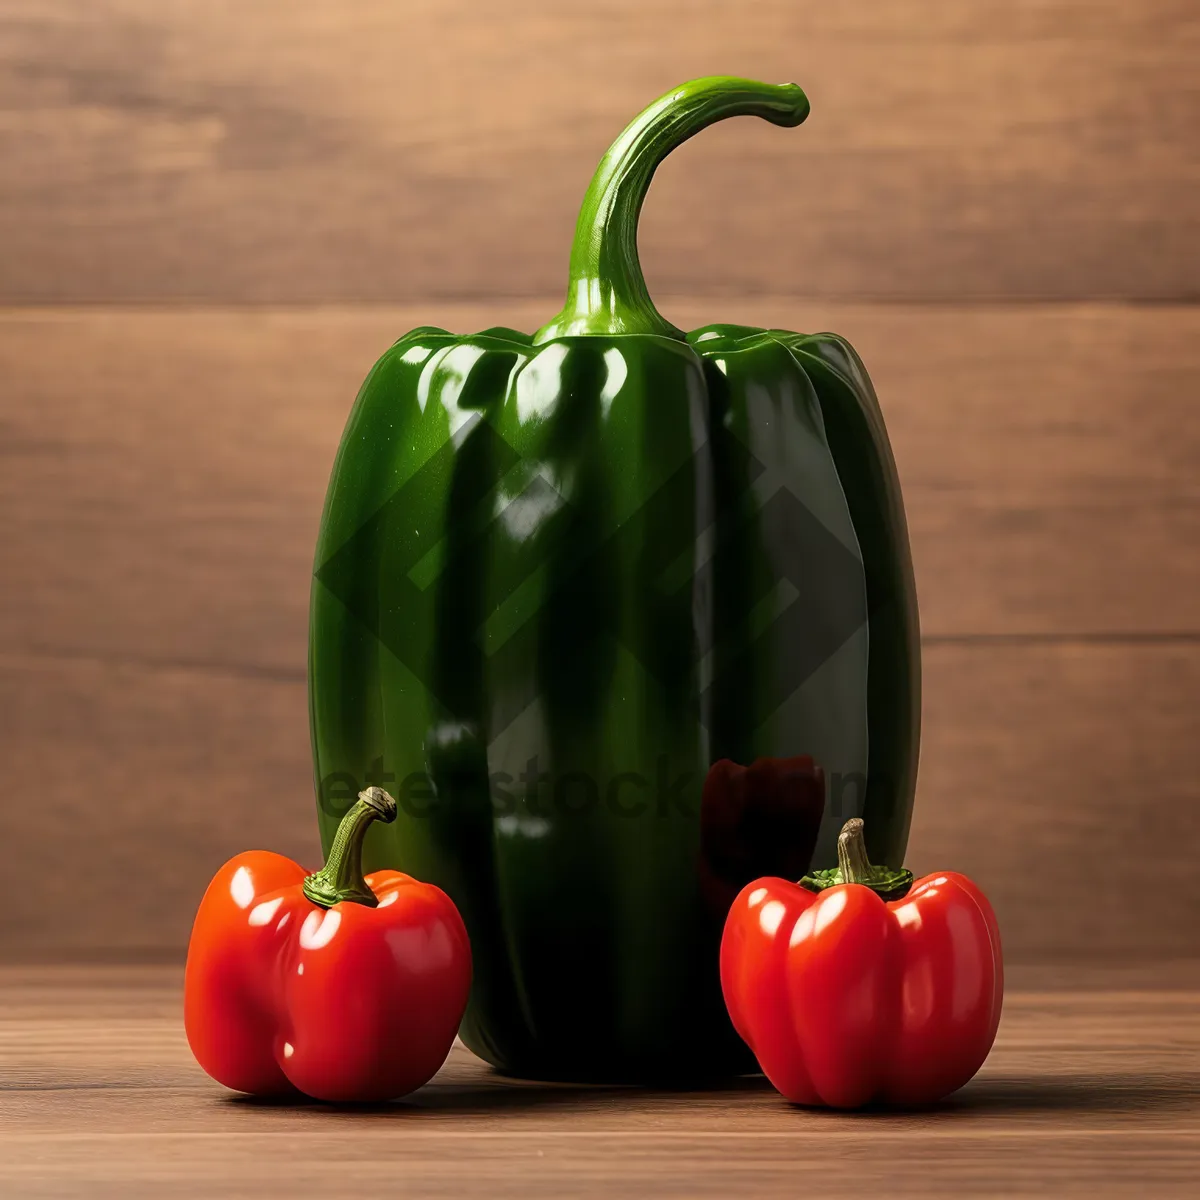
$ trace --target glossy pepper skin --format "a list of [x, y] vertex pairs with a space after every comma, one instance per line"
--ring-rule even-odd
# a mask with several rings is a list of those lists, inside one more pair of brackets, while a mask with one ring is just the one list
[[[810, 891], [834, 878], [871, 878], [871, 867], [858, 873], [844, 866], [798, 884], [774, 877], [753, 881], [742, 890], [729, 911], [721, 951], [721, 981], [731, 1019], [770, 1081], [786, 1098], [798, 1104], [853, 1108], [875, 1103], [902, 1106], [928, 1105], [959, 1089], [975, 1075], [991, 1049], [1002, 1009], [1003, 971], [999, 933], [992, 907], [977, 886], [964, 876], [947, 871], [912, 882], [908, 873], [881, 871], [881, 881], [840, 883]], [[865, 864], [860, 821], [850, 821], [842, 835], [847, 861]], [[891, 890], [901, 898], [884, 900]]]
[[235, 856], [217, 873], [200, 904], [190, 942], [185, 976], [184, 1025], [194, 1056], [208, 1075], [233, 1090], [264, 1096], [304, 1095], [328, 1102], [382, 1101], [405, 1095], [426, 1083], [446, 1059], [466, 1004], [471, 978], [470, 948], [462, 919], [445, 892], [392, 870], [363, 876], [358, 861], [363, 833], [371, 820], [394, 817], [395, 801], [378, 787], [365, 792], [347, 814], [325, 869], [312, 876], [294, 861], [271, 852], [253, 851]]
[[636, 257], [637, 218], [656, 165], [677, 145], [716, 120], [744, 114], [797, 126], [809, 111], [801, 89], [716, 77], [679, 86], [637, 117], [605, 156], [586, 195], [572, 252], [567, 307], [536, 335], [498, 328], [464, 336], [429, 327], [408, 332], [376, 363], [353, 405], [333, 468], [318, 541], [310, 613], [309, 688], [314, 769], [323, 838], [332, 837], [345, 798], [369, 782], [397, 787], [401, 817], [367, 852], [372, 866], [403, 863], [453, 896], [472, 936], [476, 977], [461, 1037], [480, 1056], [519, 1075], [630, 1080], [741, 1070], [748, 1060], [724, 1013], [715, 967], [726, 901], [777, 859], [778, 846], [747, 844], [713, 864], [702, 828], [721, 829], [721, 798], [704, 784], [712, 765], [809, 756], [823, 769], [830, 798], [799, 837], [817, 865], [832, 863], [841, 815], [865, 813], [878, 860], [900, 861], [909, 824], [917, 759], [919, 656], [912, 568], [897, 476], [876, 398], [858, 356], [841, 337], [714, 324], [685, 335], [655, 311]]

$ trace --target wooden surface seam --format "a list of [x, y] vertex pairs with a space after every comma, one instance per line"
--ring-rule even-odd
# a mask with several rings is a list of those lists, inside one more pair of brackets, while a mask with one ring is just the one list
[[[177, 955], [203, 887], [225, 857], [254, 844], [312, 862], [317, 858], [305, 697], [306, 621], [316, 528], [331, 460], [353, 395], [374, 358], [407, 328], [430, 321], [461, 332], [505, 322], [532, 330], [555, 309], [556, 296], [534, 300], [274, 310], [19, 310], [0, 314], [1, 559], [6, 571], [0, 618], [0, 749], [20, 784], [5, 797], [9, 868], [29, 902], [24, 911], [0, 910], [0, 946], [9, 957]], [[1200, 382], [1200, 308], [1092, 304], [956, 306], [841, 305], [777, 297], [665, 298], [664, 312], [689, 328], [716, 319], [844, 332], [859, 350], [876, 380], [905, 488], [925, 638], [924, 741], [909, 865], [918, 871], [958, 867], [992, 894], [1012, 959], [1193, 952], [1200, 904], [1187, 847], [1200, 844], [1200, 746], [1192, 727], [1200, 692], [1199, 424], [1193, 399]], [[1156, 865], [1157, 889], [1095, 888], [1095, 862]], [[128, 921], [112, 921], [135, 871], [156, 896]], [[43, 867], [47, 855], [93, 899], [83, 910]]]

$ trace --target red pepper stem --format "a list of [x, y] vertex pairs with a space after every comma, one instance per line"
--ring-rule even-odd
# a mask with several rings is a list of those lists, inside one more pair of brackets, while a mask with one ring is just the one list
[[866, 883], [871, 880], [873, 869], [867, 854], [864, 835], [864, 821], [860, 818], [852, 818], [846, 822], [840, 832], [837, 844], [838, 865], [844, 883]]
[[828, 888], [848, 884], [867, 886], [884, 900], [900, 899], [907, 893], [913, 881], [913, 874], [905, 868], [896, 869], [872, 864], [867, 854], [864, 835], [864, 821], [860, 818], [851, 818], [844, 825], [839, 835], [837, 846], [838, 868], [811, 871], [799, 881], [800, 885], [812, 891], [820, 892]]
[[379, 904], [377, 898], [365, 881], [362, 866], [362, 848], [367, 829], [376, 819], [389, 824], [397, 815], [396, 802], [383, 788], [371, 787], [359, 793], [357, 800], [344, 815], [338, 827], [324, 867], [303, 880], [303, 892], [310, 901], [326, 908], [342, 902], [352, 902], [374, 908]]

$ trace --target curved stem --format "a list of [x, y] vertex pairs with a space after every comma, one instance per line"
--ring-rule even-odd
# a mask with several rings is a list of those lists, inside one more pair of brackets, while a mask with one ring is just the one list
[[843, 825], [837, 844], [838, 868], [810, 872], [799, 881], [800, 885], [810, 890], [819, 892], [831, 887], [848, 884], [865, 886], [876, 892], [884, 900], [900, 899], [907, 893], [913, 882], [913, 874], [905, 868], [896, 869], [872, 864], [867, 854], [864, 837], [864, 821], [860, 818], [852, 818]]
[[389, 824], [397, 815], [396, 801], [380, 787], [371, 787], [359, 793], [358, 799], [344, 815], [338, 827], [324, 867], [304, 880], [302, 887], [305, 896], [314, 903], [327, 908], [345, 901], [376, 907], [379, 901], [365, 881], [362, 868], [362, 850], [364, 838], [369, 825], [378, 819]]
[[656, 311], [647, 291], [637, 252], [637, 225], [642, 205], [656, 168], [670, 152], [707, 126], [732, 116], [753, 115], [785, 127], [797, 126], [808, 116], [809, 104], [802, 90], [795, 84], [771, 85], [742, 79], [716, 76], [684, 83], [661, 97], [635, 118], [605, 154], [584, 197], [570, 257], [570, 274], [566, 305], [560, 315], [535, 335], [535, 344], [567, 335], [643, 333], [681, 338], [685, 336]]

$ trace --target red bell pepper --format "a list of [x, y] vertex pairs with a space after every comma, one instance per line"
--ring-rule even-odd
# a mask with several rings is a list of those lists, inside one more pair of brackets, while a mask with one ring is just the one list
[[231, 1089], [259, 1095], [302, 1094], [330, 1102], [380, 1101], [409, 1093], [429, 1080], [445, 1060], [463, 1016], [471, 979], [471, 957], [466, 929], [454, 904], [442, 890], [391, 870], [362, 876], [362, 842], [370, 822], [395, 820], [396, 801], [375, 786], [361, 793], [340, 824], [325, 867], [311, 876], [294, 861], [272, 852], [252, 851], [235, 856], [217, 873], [200, 904], [190, 940], [185, 977], [184, 1014], [187, 1037], [198, 1063], [210, 1076]]
[[849, 1109], [875, 1102], [905, 1106], [930, 1104], [964, 1085], [982, 1065], [993, 1043], [1001, 1013], [1003, 977], [999, 932], [993, 910], [981, 891], [966, 877], [945, 871], [913, 882], [911, 873], [872, 866], [866, 856], [861, 819], [846, 822], [838, 842], [839, 868], [807, 876], [799, 883], [764, 877], [745, 886], [727, 916], [720, 957], [722, 987], [731, 1020], [770, 1081], [789, 1101]]

